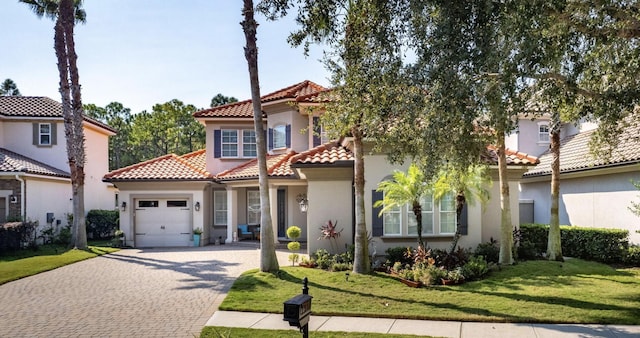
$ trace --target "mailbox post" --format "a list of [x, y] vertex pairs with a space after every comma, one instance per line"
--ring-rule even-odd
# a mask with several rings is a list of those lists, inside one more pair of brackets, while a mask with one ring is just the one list
[[290, 326], [295, 326], [299, 328], [304, 338], [308, 338], [308, 324], [311, 312], [311, 301], [312, 297], [308, 295], [308, 280], [305, 276], [303, 280], [303, 293], [295, 296], [284, 302], [284, 321], [288, 321]]

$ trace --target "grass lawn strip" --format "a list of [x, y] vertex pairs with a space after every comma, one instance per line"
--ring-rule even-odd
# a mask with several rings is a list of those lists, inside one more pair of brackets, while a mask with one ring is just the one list
[[15, 280], [37, 274], [46, 271], [87, 259], [99, 256], [108, 253], [118, 251], [117, 248], [90, 246], [87, 251], [74, 249], [68, 250], [58, 246], [41, 246], [37, 251], [28, 250], [24, 250], [13, 256], [0, 256], [0, 285]]
[[329, 316], [336, 315], [439, 320], [543, 323], [619, 324], [640, 325], [640, 269], [615, 269], [606, 265], [571, 258], [564, 263], [543, 261], [530, 261], [506, 267], [492, 273], [487, 279], [454, 286], [425, 287], [417, 289], [407, 287], [391, 276], [381, 273], [370, 275], [350, 275], [348, 281], [344, 272], [334, 272], [296, 267], [285, 267], [276, 275], [253, 270], [246, 272], [236, 281], [220, 307], [220, 310], [258, 312], [282, 313], [283, 301], [301, 292], [301, 279], [308, 276], [313, 314]]
[[[302, 335], [297, 329], [289, 330], [263, 330], [243, 328], [213, 327], [205, 327], [202, 331], [200, 337], [205, 338], [238, 337], [285, 338], [289, 337], [294, 338], [298, 338]], [[370, 337], [375, 338], [403, 338], [430, 337], [428, 336], [404, 335], [390, 334], [368, 333], [340, 332], [314, 331], [309, 333], [309, 335], [315, 338], [332, 338], [339, 337], [362, 338], [366, 338]]]

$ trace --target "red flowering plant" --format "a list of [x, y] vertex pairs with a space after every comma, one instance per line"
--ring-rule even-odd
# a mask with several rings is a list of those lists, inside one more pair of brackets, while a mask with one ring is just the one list
[[325, 239], [329, 239], [332, 247], [333, 251], [336, 252], [338, 247], [337, 242], [337, 238], [340, 237], [341, 233], [344, 229], [337, 230], [337, 220], [333, 222], [329, 219], [324, 225], [319, 228], [321, 231], [321, 236], [317, 240]]

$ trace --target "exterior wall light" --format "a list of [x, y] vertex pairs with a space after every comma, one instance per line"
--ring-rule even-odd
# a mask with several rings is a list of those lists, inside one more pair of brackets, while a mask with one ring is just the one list
[[300, 210], [302, 213], [306, 213], [308, 209], [309, 206], [308, 201], [306, 194], [302, 193], [298, 195], [296, 199], [299, 205]]
[[123, 201], [120, 208], [122, 212], [123, 211], [126, 211], [127, 203], [124, 201]]
[[201, 208], [200, 202], [196, 202], [194, 206], [195, 211], [200, 211], [200, 206]]

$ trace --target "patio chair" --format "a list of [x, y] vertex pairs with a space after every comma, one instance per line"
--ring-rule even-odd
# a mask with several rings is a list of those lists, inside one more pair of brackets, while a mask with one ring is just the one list
[[239, 240], [244, 239], [253, 239], [253, 232], [249, 231], [248, 226], [247, 224], [240, 224], [237, 226], [238, 232], [238, 238]]

